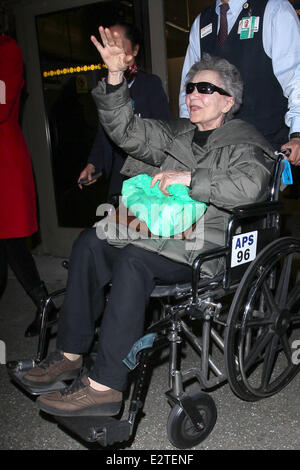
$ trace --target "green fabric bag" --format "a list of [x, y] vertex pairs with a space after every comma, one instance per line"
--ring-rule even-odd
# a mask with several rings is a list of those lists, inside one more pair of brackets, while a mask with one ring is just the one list
[[191, 199], [188, 193], [189, 188], [180, 184], [174, 184], [167, 187], [170, 196], [166, 196], [159, 190], [157, 182], [153, 188], [149, 188], [153, 178], [146, 174], [142, 174], [124, 181], [122, 189], [122, 201], [125, 207], [140, 220], [146, 223], [151, 233], [158, 236], [169, 237], [184, 232], [194, 224], [204, 213], [206, 209], [206, 204], [195, 200]]

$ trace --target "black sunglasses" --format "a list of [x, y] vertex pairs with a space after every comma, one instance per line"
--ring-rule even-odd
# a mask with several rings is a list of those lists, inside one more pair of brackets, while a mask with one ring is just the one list
[[231, 96], [228, 92], [221, 88], [211, 83], [207, 82], [200, 82], [196, 83], [192, 82], [188, 82], [186, 86], [186, 94], [190, 94], [194, 92], [195, 87], [199, 93], [208, 94], [212, 94], [215, 92], [217, 92], [222, 95]]

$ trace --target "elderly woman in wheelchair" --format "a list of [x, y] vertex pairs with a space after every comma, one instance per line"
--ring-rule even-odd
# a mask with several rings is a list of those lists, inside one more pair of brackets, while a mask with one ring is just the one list
[[[219, 285], [223, 293], [230, 280], [222, 278], [228, 258], [227, 245], [227, 227], [232, 228], [232, 212], [237, 206], [258, 203], [257, 210], [250, 211], [251, 221], [267, 211], [261, 202], [268, 198], [270, 178], [274, 168], [274, 151], [252, 125], [233, 118], [242, 101], [242, 81], [236, 68], [225, 60], [206, 56], [192, 67], [187, 79], [186, 100], [191, 119], [181, 119], [170, 122], [144, 120], [135, 115], [123, 75], [130, 58], [126, 56], [119, 36], [99, 27], [102, 44], [93, 36], [92, 40], [108, 67], [108, 80], [99, 82], [93, 93], [101, 121], [109, 136], [130, 155], [122, 171], [129, 178], [142, 173], [152, 176], [151, 186], [156, 185], [168, 197], [170, 184], [186, 185], [191, 199], [204, 202], [207, 207], [200, 230], [197, 226], [192, 241], [173, 237], [121, 237], [118, 231], [115, 237], [110, 236], [110, 230], [103, 230], [103, 222], [113, 224], [106, 219], [102, 220], [100, 226], [85, 231], [74, 244], [70, 260], [68, 280], [64, 302], [61, 310], [56, 351], [27, 372], [23, 379], [26, 384], [40, 388], [41, 394], [37, 400], [40, 409], [56, 416], [67, 417], [90, 416], [112, 416], [119, 413], [130, 370], [125, 359], [131, 353], [131, 361], [135, 362], [135, 353], [143, 348], [142, 343], [132, 351], [132, 347], [143, 336], [146, 306], [157, 285], [193, 285], [182, 295], [192, 294], [179, 310], [205, 321], [218, 311], [218, 305], [211, 301], [218, 277], [222, 279]], [[176, 343], [180, 342], [178, 338], [178, 311], [171, 306], [169, 312], [173, 319], [171, 334], [167, 337], [171, 344], [171, 384], [176, 393], [169, 397], [177, 412], [171, 420], [184, 420], [187, 414], [197, 429], [194, 434], [185, 438], [169, 429], [170, 441], [179, 447], [194, 445], [202, 440], [203, 424], [201, 416], [192, 410], [193, 401], [183, 400], [177, 372]], [[43, 390], [59, 381], [78, 377], [84, 357], [89, 351], [93, 340], [95, 323], [102, 310], [102, 315], [97, 353], [92, 369], [79, 377], [69, 386], [59, 391], [42, 394]], [[191, 341], [203, 354], [202, 362], [206, 378], [210, 366], [217, 377], [216, 383], [221, 383], [225, 376], [213, 364], [206, 351], [207, 333], [203, 329], [203, 344], [199, 346], [193, 335], [189, 335]], [[245, 399], [256, 399], [241, 383], [239, 372], [233, 371], [232, 375], [241, 391], [240, 395]], [[198, 295], [203, 282], [208, 295], [199, 302]], [[236, 339], [231, 337], [234, 369], [236, 358]], [[110, 295], [105, 303], [104, 287], [111, 282]], [[239, 225], [244, 215], [242, 208], [236, 214]], [[214, 337], [219, 345], [225, 347], [215, 330]], [[160, 331], [154, 327], [150, 331], [160, 338]], [[179, 329], [187, 333], [182, 321]], [[271, 206], [270, 213], [276, 219]], [[269, 296], [266, 288], [263, 295]], [[271, 225], [271, 232], [277, 231]]]

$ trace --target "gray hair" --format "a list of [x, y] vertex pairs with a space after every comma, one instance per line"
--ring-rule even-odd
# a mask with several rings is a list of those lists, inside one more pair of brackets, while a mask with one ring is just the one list
[[211, 70], [218, 73], [219, 76], [222, 83], [222, 87], [234, 98], [234, 104], [225, 117], [224, 122], [231, 120], [236, 112], [238, 111], [242, 103], [243, 91], [243, 82], [240, 74], [237, 68], [233, 64], [229, 63], [226, 59], [215, 57], [205, 53], [200, 61], [195, 63], [190, 69], [186, 77], [186, 84], [191, 81], [198, 72], [205, 70]]

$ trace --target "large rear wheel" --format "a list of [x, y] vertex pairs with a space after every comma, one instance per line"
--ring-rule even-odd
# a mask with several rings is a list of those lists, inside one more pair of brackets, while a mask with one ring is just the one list
[[230, 309], [225, 337], [225, 364], [227, 376], [230, 386], [237, 395], [244, 400], [253, 401], [273, 395], [283, 389], [294, 377], [300, 369], [300, 357], [297, 357], [297, 347], [299, 351], [300, 329], [300, 241], [290, 237], [286, 237], [273, 242], [264, 249], [251, 264], [245, 273], [236, 292]]

